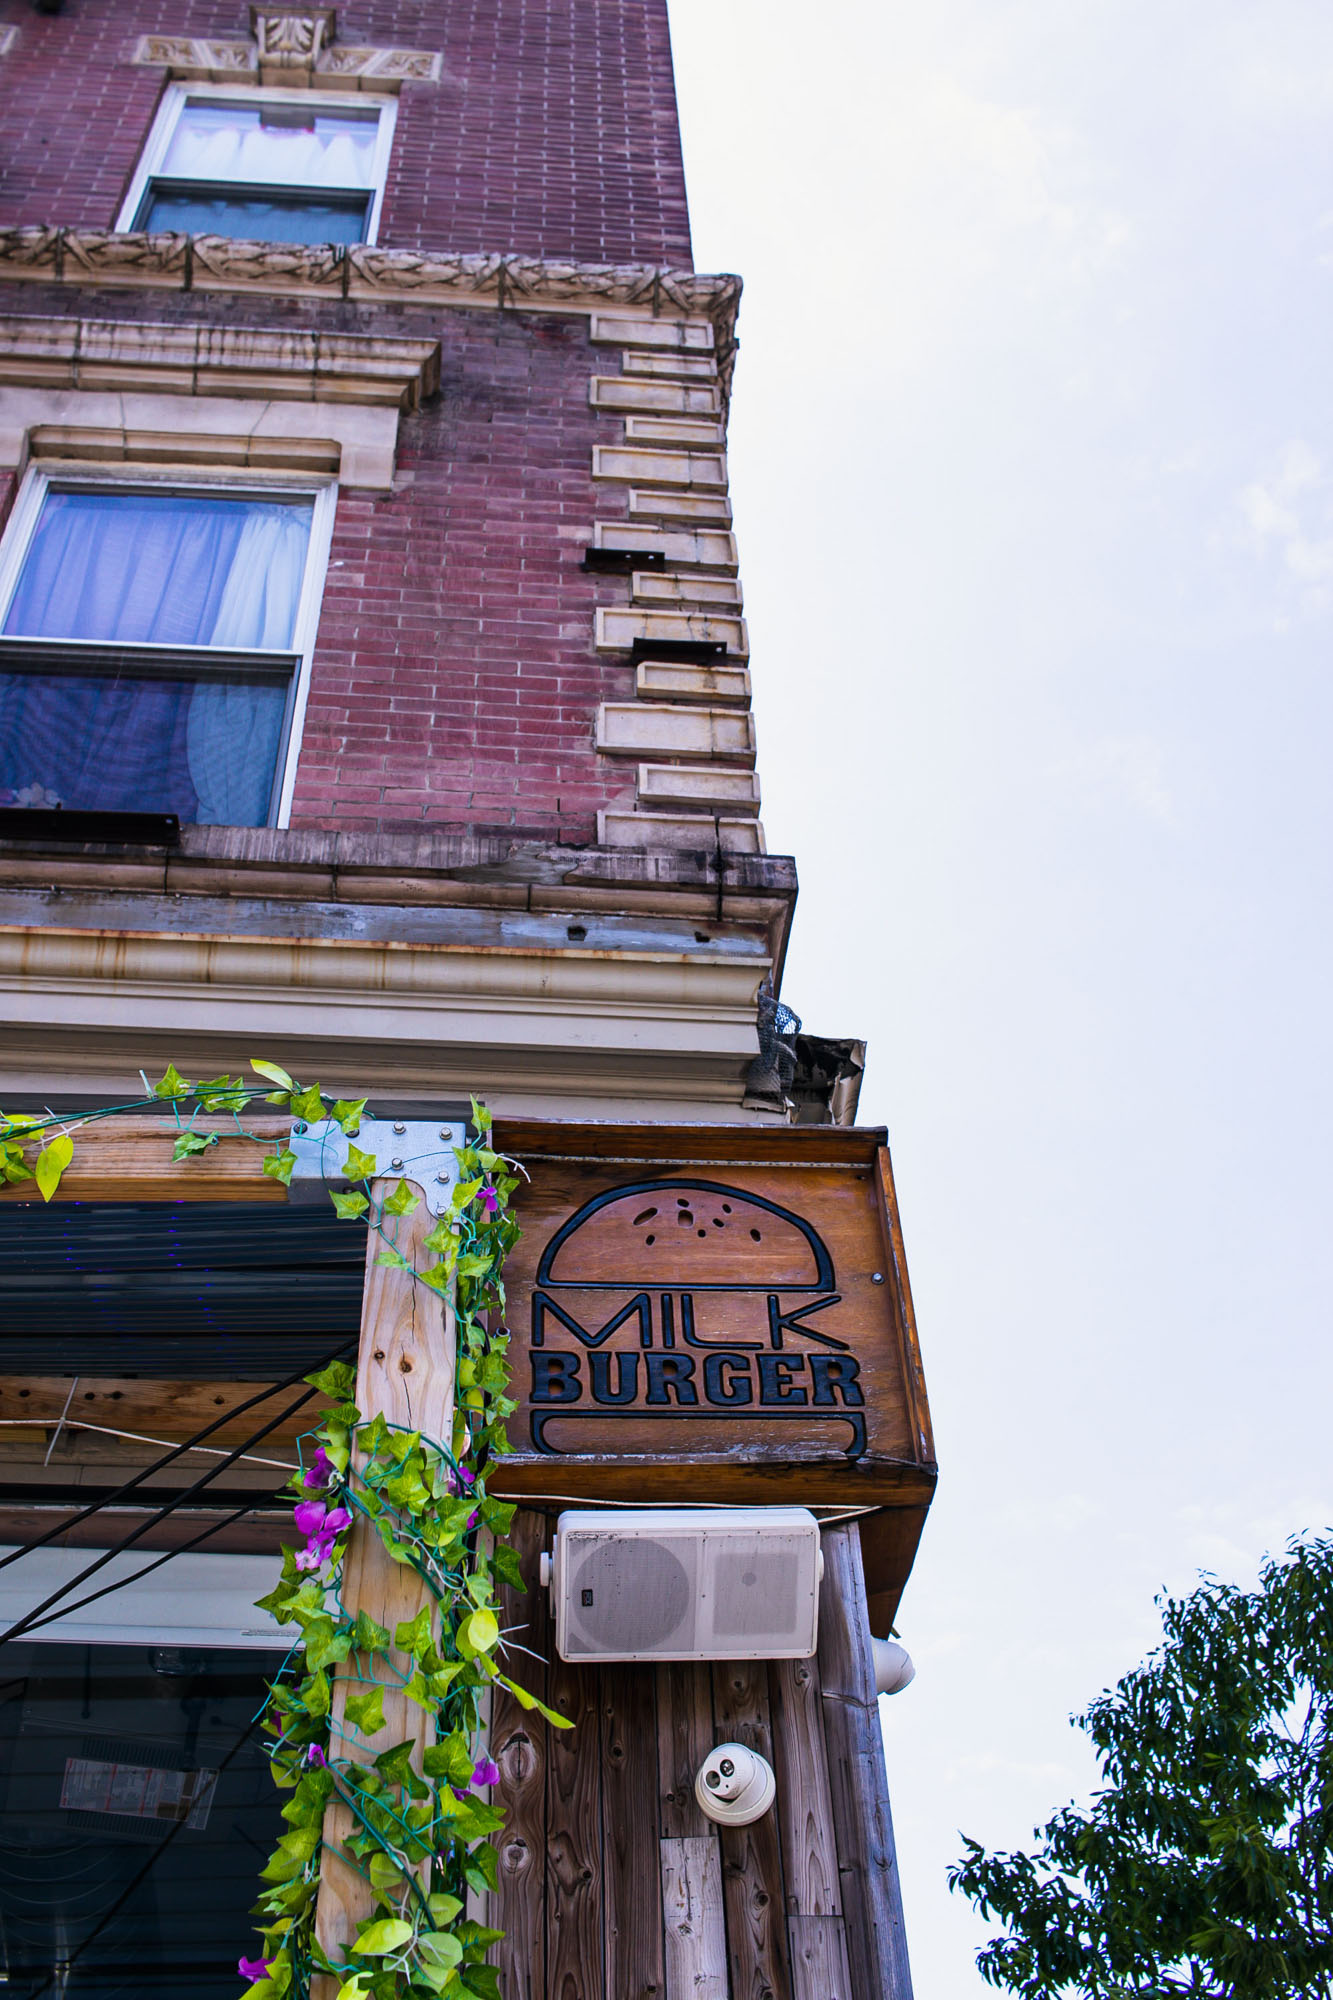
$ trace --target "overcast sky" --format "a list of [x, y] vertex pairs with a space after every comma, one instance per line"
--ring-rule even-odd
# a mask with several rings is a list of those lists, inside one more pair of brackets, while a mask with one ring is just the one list
[[1202, 1567], [1248, 1583], [1263, 1553], [1333, 1517], [1329, 1446], [1329, 920], [1333, 584], [1330, 292], [1333, 287], [1333, 13], [1313, 0], [833, 0], [670, 0], [698, 265], [746, 277], [732, 432], [733, 493], [750, 621], [768, 845], [798, 857], [803, 885], [784, 994], [813, 1030], [870, 1041], [862, 1117], [890, 1128], [941, 1463], [941, 1487], [900, 1620], [919, 1678], [883, 1709], [909, 1931], [920, 2000], [978, 2000], [972, 1952], [987, 1933], [943, 1883], [960, 1831], [1007, 1846], [1091, 1781], [1091, 1764], [1065, 1718], [1138, 1661], [1156, 1638], [1155, 1590], [1187, 1588]]

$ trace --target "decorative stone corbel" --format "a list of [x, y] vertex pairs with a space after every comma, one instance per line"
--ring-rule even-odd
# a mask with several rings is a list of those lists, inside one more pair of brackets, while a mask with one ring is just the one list
[[322, 52], [336, 39], [336, 11], [334, 7], [309, 8], [299, 11], [251, 4], [250, 21], [260, 66], [313, 71]]

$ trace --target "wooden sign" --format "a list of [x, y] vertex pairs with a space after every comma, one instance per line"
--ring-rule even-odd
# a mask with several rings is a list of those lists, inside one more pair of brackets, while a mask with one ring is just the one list
[[532, 1176], [515, 1203], [524, 1234], [506, 1269], [514, 1389], [521, 1407], [509, 1426], [514, 1450], [496, 1484], [513, 1497], [923, 1506], [934, 1484], [933, 1452], [884, 1134], [838, 1128], [674, 1128], [507, 1124], [496, 1135]]

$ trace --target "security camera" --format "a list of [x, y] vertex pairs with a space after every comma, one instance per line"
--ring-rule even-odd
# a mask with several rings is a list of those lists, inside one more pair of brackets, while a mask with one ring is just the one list
[[776, 1792], [775, 1776], [771, 1766], [763, 1756], [743, 1745], [732, 1742], [719, 1744], [707, 1756], [696, 1775], [695, 1794], [700, 1808], [709, 1819], [724, 1825], [746, 1825], [760, 1818], [772, 1805]]
[[871, 1638], [871, 1647], [876, 1689], [878, 1695], [893, 1695], [908, 1686], [915, 1677], [915, 1666], [905, 1648], [895, 1641]]

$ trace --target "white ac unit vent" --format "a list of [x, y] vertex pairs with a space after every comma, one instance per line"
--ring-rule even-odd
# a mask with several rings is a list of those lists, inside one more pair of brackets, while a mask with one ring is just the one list
[[818, 1523], [807, 1510], [798, 1508], [718, 1508], [712, 1509], [570, 1510], [559, 1517], [552, 1556], [543, 1558], [542, 1581], [551, 1583], [558, 1652], [565, 1661], [809, 1658], [815, 1653], [821, 1557]]

